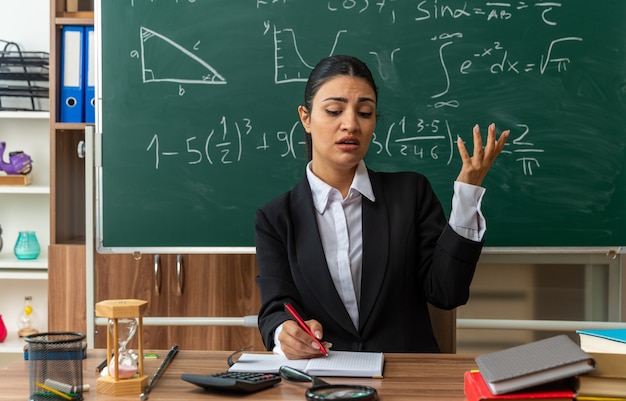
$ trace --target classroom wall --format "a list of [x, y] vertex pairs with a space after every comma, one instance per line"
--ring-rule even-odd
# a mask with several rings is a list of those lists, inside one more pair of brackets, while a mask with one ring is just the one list
[[0, 40], [16, 42], [23, 50], [30, 51], [42, 51], [49, 52], [49, 14], [49, 0], [0, 0]]

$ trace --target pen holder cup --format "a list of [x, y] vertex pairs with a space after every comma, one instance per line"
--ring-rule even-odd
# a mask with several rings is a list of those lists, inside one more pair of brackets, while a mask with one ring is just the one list
[[50, 332], [34, 334], [24, 337], [28, 347], [29, 383], [30, 396], [29, 400], [83, 400], [83, 346], [84, 334], [72, 332]]

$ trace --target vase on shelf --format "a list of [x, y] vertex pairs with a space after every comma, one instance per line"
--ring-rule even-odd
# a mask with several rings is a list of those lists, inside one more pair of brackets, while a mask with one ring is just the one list
[[40, 246], [34, 231], [20, 231], [14, 249], [14, 253], [18, 260], [31, 260], [35, 259], [39, 256], [40, 252]]
[[2, 318], [2, 315], [0, 315], [0, 343], [4, 342], [7, 336], [7, 329]]

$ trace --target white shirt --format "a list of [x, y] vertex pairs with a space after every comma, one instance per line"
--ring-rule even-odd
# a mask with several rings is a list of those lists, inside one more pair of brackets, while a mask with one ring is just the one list
[[[362, 160], [358, 166], [347, 196], [343, 198], [338, 190], [332, 187], [313, 174], [310, 163], [307, 165], [306, 172], [310, 185], [321, 239], [329, 270], [335, 286], [350, 316], [355, 327], [359, 326], [359, 310], [362, 261], [362, 210], [361, 205], [363, 195], [374, 203], [375, 199], [365, 164]], [[461, 236], [476, 241], [481, 241], [487, 226], [480, 208], [485, 189], [481, 187], [455, 181], [449, 225]], [[282, 328], [282, 324], [276, 329], [274, 337], [275, 343], [274, 352], [282, 354], [278, 337]]]

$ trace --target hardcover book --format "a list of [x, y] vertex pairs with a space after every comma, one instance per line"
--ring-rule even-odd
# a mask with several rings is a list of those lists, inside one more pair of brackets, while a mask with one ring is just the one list
[[602, 329], [576, 330], [579, 336], [581, 348], [587, 352], [610, 353], [617, 353], [626, 354], [626, 328], [620, 328], [616, 329]]
[[626, 395], [626, 379], [622, 378], [587, 375], [582, 375], [578, 377], [578, 383], [577, 394], [584, 396], [623, 397]]
[[595, 376], [612, 377], [622, 378], [626, 380], [626, 354], [609, 353], [605, 353], [587, 352], [596, 361], [596, 369], [588, 374]]
[[591, 356], [585, 352], [565, 334], [552, 337], [487, 354], [479, 355], [476, 359], [479, 369], [490, 390], [494, 394], [502, 394], [515, 391], [590, 372], [595, 368], [595, 362]]
[[576, 395], [566, 381], [559, 381], [534, 387], [516, 392], [498, 395], [492, 394], [479, 371], [469, 371], [464, 373], [464, 392], [468, 401], [510, 400], [521, 401], [536, 401], [541, 400], [562, 401], [573, 400]]

